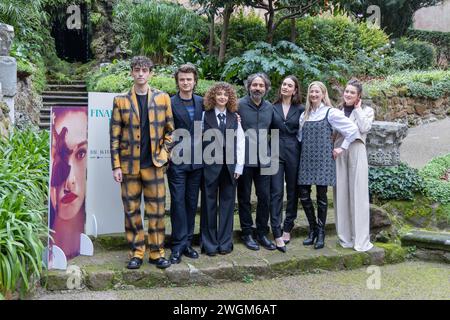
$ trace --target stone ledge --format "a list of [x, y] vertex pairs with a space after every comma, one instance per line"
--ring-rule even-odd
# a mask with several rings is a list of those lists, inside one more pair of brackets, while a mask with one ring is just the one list
[[[357, 252], [351, 249], [343, 249], [338, 245], [336, 236], [327, 237], [325, 249], [317, 250], [302, 245], [302, 239], [294, 238], [288, 246], [288, 251], [284, 254], [277, 251], [270, 251], [263, 249], [255, 252], [247, 249], [240, 243], [234, 243], [234, 250], [231, 254], [211, 257], [202, 254], [199, 259], [191, 259], [184, 257], [181, 263], [164, 270], [160, 270], [146, 261], [139, 270], [129, 270], [125, 268], [127, 261], [127, 251], [98, 251], [94, 257], [81, 256], [71, 260], [69, 264], [78, 266], [82, 272], [79, 289], [102, 290], [128, 288], [143, 288], [196, 285], [203, 286], [226, 281], [239, 281], [243, 282], [311, 272], [317, 273], [323, 270], [348, 270], [370, 265], [381, 265], [388, 263], [384, 248], [375, 247], [368, 252]], [[70, 274], [64, 271], [52, 271], [48, 271], [48, 277], [44, 276], [42, 283], [49, 290], [67, 290], [67, 284]]]
[[407, 233], [401, 237], [402, 246], [416, 246], [417, 248], [430, 249], [440, 250], [450, 252], [450, 233], [444, 233], [418, 230], [414, 230]]

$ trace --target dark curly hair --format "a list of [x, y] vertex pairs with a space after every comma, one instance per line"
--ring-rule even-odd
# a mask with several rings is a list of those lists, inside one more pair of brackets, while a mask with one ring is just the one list
[[225, 91], [229, 99], [227, 103], [226, 108], [229, 112], [236, 112], [238, 105], [238, 100], [237, 96], [236, 91], [233, 86], [225, 82], [219, 82], [214, 85], [209, 89], [205, 95], [204, 100], [204, 105], [206, 111], [213, 109], [216, 105], [216, 96], [218, 92], [222, 90]]
[[135, 67], [141, 67], [139, 68], [147, 67], [151, 72], [154, 66], [153, 62], [147, 57], [143, 56], [135, 56], [131, 59], [130, 63], [130, 67], [132, 71]]

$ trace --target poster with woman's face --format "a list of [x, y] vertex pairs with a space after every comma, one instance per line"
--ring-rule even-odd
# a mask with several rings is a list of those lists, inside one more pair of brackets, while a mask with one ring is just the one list
[[[85, 206], [87, 166], [87, 142], [88, 114], [87, 107], [52, 107], [51, 139], [50, 180], [49, 226], [52, 231], [49, 240], [50, 253], [54, 245], [58, 246], [64, 253], [67, 259], [74, 258], [80, 254], [80, 237], [83, 232], [86, 218]], [[48, 264], [51, 265], [51, 259]]]

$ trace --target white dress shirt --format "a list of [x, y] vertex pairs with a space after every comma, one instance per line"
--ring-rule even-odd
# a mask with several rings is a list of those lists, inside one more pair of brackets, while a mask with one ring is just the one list
[[[336, 108], [328, 107], [322, 103], [316, 110], [311, 112], [309, 118], [305, 122], [314, 121], [319, 121], [324, 119], [326, 115], [328, 109], [330, 109], [328, 116], [328, 120], [333, 129], [337, 131], [345, 138], [340, 147], [344, 149], [348, 149], [349, 145], [356, 139], [359, 137], [359, 132], [358, 128], [355, 123], [345, 116], [344, 112]], [[302, 123], [306, 112], [303, 112], [299, 120], [300, 126], [297, 137], [300, 142], [302, 141]]]
[[[236, 134], [237, 136], [236, 156], [236, 160], [235, 173], [242, 175], [243, 170], [245, 162], [245, 135], [242, 127], [240, 122], [238, 122], [238, 126]], [[218, 126], [220, 126], [220, 120], [218, 116], [221, 113], [225, 115], [224, 121], [226, 125], [226, 110], [222, 112], [217, 108], [215, 108], [215, 113]], [[202, 122], [204, 121], [204, 113], [203, 111]]]

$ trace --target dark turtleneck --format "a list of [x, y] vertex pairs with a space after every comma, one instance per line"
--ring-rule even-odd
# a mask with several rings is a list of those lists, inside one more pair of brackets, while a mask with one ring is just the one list
[[353, 105], [351, 106], [344, 105], [344, 112], [346, 117], [348, 118], [354, 109], [354, 106]]

